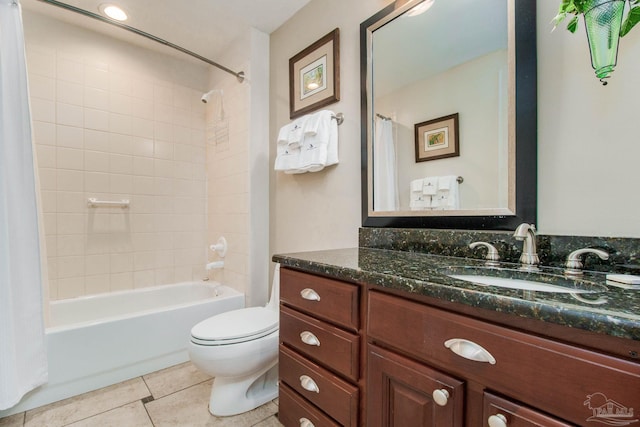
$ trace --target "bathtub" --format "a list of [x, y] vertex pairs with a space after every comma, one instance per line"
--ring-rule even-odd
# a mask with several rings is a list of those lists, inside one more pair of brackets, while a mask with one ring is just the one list
[[50, 305], [50, 326], [45, 330], [49, 368], [49, 382], [30, 393], [16, 406], [6, 411], [0, 411], [0, 417], [19, 412], [113, 384], [177, 364], [188, 361], [187, 345], [192, 326], [213, 315], [227, 311], [244, 307], [244, 294], [216, 282], [204, 281], [182, 283], [54, 301]]

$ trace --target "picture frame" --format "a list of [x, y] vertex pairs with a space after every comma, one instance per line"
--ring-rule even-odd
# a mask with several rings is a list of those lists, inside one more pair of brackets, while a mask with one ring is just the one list
[[451, 157], [459, 156], [459, 125], [458, 121], [459, 117], [458, 113], [449, 115], [415, 124], [415, 152], [416, 162], [421, 162]]
[[340, 100], [339, 62], [339, 27], [332, 31], [289, 59], [290, 118], [292, 119], [316, 110]]

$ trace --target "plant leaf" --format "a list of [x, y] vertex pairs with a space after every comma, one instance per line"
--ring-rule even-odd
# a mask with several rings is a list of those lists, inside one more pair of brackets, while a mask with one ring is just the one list
[[577, 28], [579, 19], [578, 16], [574, 16], [569, 23], [568, 22], [567, 28], [571, 33], [575, 33], [575, 32]]
[[622, 37], [629, 33], [632, 28], [640, 21], [640, 5], [631, 8], [624, 21], [621, 28], [620, 36]]

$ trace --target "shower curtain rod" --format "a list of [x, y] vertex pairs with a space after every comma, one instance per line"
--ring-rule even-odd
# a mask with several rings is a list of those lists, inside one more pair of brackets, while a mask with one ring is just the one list
[[104, 17], [98, 14], [61, 2], [54, 0], [39, 0], [39, 1], [69, 10], [118, 27], [134, 33], [184, 53], [200, 60], [220, 69], [221, 70], [233, 75], [237, 78], [239, 82], [243, 82], [245, 76], [244, 71], [236, 72], [228, 68], [191, 51], [148, 33], [138, 29]]

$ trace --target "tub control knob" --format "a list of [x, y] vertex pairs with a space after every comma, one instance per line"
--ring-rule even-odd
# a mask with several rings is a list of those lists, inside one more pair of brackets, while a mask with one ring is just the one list
[[493, 415], [488, 418], [488, 423], [489, 427], [506, 427], [508, 426], [506, 417], [504, 415], [500, 414], [495, 414], [497, 415]]
[[438, 389], [433, 391], [432, 396], [436, 404], [440, 406], [446, 406], [448, 402], [448, 399], [450, 396], [447, 390], [443, 389]]

